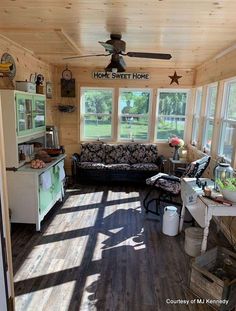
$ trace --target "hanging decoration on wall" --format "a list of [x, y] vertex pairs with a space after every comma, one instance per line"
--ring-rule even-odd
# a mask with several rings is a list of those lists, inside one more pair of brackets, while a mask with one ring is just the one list
[[7, 76], [11, 81], [15, 77], [16, 71], [16, 67], [14, 59], [10, 54], [6, 53], [4, 53], [1, 58], [0, 69], [0, 73], [2, 77]]
[[75, 79], [72, 78], [72, 73], [68, 68], [66, 65], [66, 69], [62, 71], [61, 86], [61, 97], [75, 97]]
[[52, 83], [48, 81], [47, 83], [46, 81], [46, 98], [48, 99], [52, 99]]
[[41, 74], [36, 74], [36, 83], [35, 81], [36, 87], [36, 93], [39, 94], [44, 94], [44, 85], [43, 87], [44, 80], [44, 76]]
[[178, 76], [176, 72], [176, 70], [172, 76], [169, 76], [169, 77], [171, 80], [170, 85], [174, 83], [175, 83], [179, 85], [179, 81], [178, 81], [181, 77], [182, 79], [182, 76]]

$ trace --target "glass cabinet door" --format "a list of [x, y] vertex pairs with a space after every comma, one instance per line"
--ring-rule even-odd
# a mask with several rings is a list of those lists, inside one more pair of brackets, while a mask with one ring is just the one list
[[40, 97], [35, 96], [34, 99], [34, 115], [33, 119], [34, 123], [34, 129], [38, 129], [44, 127], [45, 127], [45, 99]]
[[19, 94], [18, 93], [16, 97], [17, 113], [17, 129], [18, 135], [21, 135], [26, 134], [33, 129], [33, 101], [32, 97]]

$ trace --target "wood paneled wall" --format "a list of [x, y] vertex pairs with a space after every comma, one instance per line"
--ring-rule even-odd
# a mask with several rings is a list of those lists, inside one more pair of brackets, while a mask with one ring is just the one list
[[235, 49], [232, 51], [224, 55], [216, 57], [203, 64], [197, 68], [196, 69], [195, 85], [200, 86], [215, 82], [234, 77], [236, 76], [236, 46]]
[[[12, 55], [14, 59], [16, 66], [16, 75], [13, 81], [14, 84], [16, 80], [17, 81], [21, 81], [30, 80], [30, 75], [36, 73], [40, 73], [44, 76], [45, 82], [49, 81], [53, 82], [54, 74], [55, 67], [45, 63], [38, 59], [29, 51], [25, 49], [13, 42], [0, 35], [0, 59], [2, 55], [7, 52]], [[54, 99], [47, 99], [47, 123], [49, 124], [53, 123], [52, 115], [52, 111], [51, 107]], [[0, 77], [0, 88], [4, 88], [4, 83], [3, 78]]]

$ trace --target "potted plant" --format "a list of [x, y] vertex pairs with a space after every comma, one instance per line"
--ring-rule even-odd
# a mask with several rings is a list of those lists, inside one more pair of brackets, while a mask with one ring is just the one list
[[216, 182], [217, 183], [224, 198], [234, 203], [236, 203], [236, 178], [228, 178], [224, 180], [217, 179]]

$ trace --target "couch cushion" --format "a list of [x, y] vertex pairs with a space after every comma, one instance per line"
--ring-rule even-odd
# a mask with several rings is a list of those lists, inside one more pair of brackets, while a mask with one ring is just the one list
[[102, 143], [85, 143], [81, 144], [81, 149], [80, 162], [89, 162], [100, 163], [104, 162], [105, 154], [104, 144]]
[[86, 162], [80, 162], [78, 165], [79, 168], [90, 169], [105, 169], [105, 165], [102, 163]]
[[124, 163], [128, 164], [129, 162], [129, 151], [126, 144], [106, 144], [105, 147], [105, 163], [108, 164], [120, 164]]
[[120, 163], [118, 164], [109, 164], [105, 165], [105, 169], [114, 170], [128, 170], [130, 169], [130, 165], [128, 164]]
[[138, 170], [153, 171], [159, 171], [159, 167], [156, 164], [152, 163], [139, 163], [135, 164], [132, 164], [131, 166], [131, 170]]
[[145, 163], [154, 163], [157, 161], [158, 153], [156, 144], [130, 144], [127, 146], [130, 153], [129, 162], [130, 164]]

